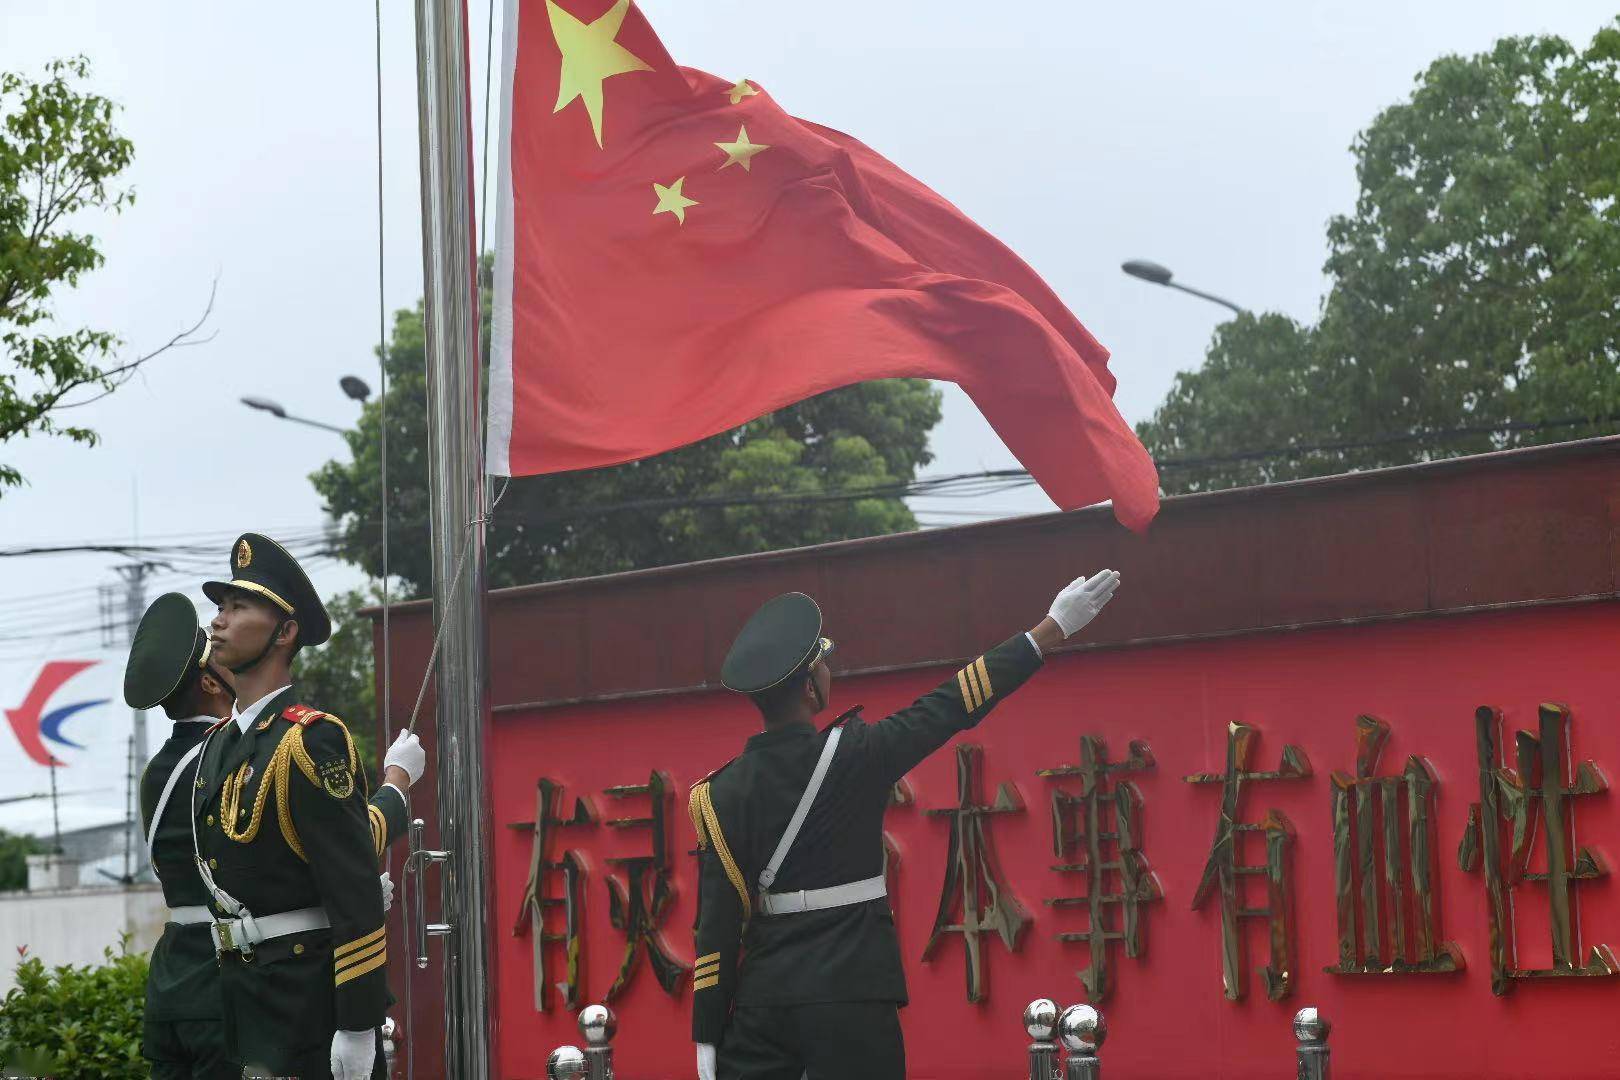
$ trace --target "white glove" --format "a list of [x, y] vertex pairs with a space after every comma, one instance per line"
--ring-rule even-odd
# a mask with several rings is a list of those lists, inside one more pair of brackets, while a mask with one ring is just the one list
[[399, 767], [407, 773], [410, 784], [414, 784], [424, 773], [426, 762], [426, 753], [417, 735], [408, 730], [402, 730], [388, 750], [385, 756], [385, 770], [389, 767]]
[[712, 1044], [696, 1043], [697, 1069], [699, 1080], [716, 1080], [717, 1056], [716, 1047]]
[[375, 1062], [376, 1048], [374, 1031], [369, 1029], [362, 1031], [337, 1030], [334, 1035], [330, 1056], [330, 1064], [333, 1080], [369, 1080]]
[[385, 872], [380, 875], [380, 880], [384, 914], [390, 910], [394, 892], [394, 887], [389, 872]]
[[1048, 613], [1058, 625], [1066, 638], [1073, 635], [1095, 618], [1112, 597], [1120, 582], [1119, 572], [1105, 569], [1089, 578], [1079, 577], [1058, 593]]

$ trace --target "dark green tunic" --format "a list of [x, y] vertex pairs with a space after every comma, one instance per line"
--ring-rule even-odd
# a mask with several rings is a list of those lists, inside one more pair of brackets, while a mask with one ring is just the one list
[[220, 956], [228, 1044], [235, 1060], [283, 1076], [322, 1062], [337, 1029], [359, 1031], [380, 1026], [390, 999], [386, 979], [386, 944], [378, 859], [388, 843], [403, 833], [408, 815], [402, 795], [386, 785], [369, 802], [351, 740], [337, 718], [300, 705], [295, 687], [270, 700], [244, 735], [229, 721], [213, 734], [197, 780], [196, 809], [201, 850], [219, 887], [259, 917], [317, 906], [324, 907], [332, 926], [261, 942], [249, 960], [232, 951]]
[[[711, 838], [702, 854], [693, 1003], [693, 1039], [719, 1045], [734, 1006], [778, 1006], [867, 1001], [905, 1003], [907, 992], [893, 919], [887, 899], [801, 913], [744, 918], [743, 902]], [[972, 728], [1038, 669], [1042, 660], [1026, 635], [1021, 634], [996, 647], [907, 708], [870, 725], [853, 710], [840, 719], [844, 733], [822, 787], [771, 889], [778, 894], [837, 886], [875, 877], [883, 872], [882, 824], [893, 784], [958, 732]], [[743, 882], [752, 894], [803, 793], [830, 731], [803, 724], [759, 733], [748, 740], [744, 753], [707, 781], [714, 813]]]

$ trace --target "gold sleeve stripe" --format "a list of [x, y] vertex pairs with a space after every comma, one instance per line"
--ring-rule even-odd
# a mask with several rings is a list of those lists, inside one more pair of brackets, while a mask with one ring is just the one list
[[957, 677], [965, 711], [972, 712], [975, 706], [966, 675], [965, 668], [957, 673]]
[[380, 927], [374, 931], [360, 938], [355, 939], [334, 949], [334, 958], [341, 957], [348, 953], [355, 951], [372, 943], [383, 937], [386, 931], [386, 927]]
[[386, 953], [380, 953], [366, 962], [337, 973], [335, 979], [335, 986], [341, 986], [346, 982], [364, 975], [385, 965], [386, 961]]
[[972, 667], [976, 672], [986, 700], [990, 700], [994, 693], [988, 675], [984, 657], [980, 656]]
[[712, 975], [717, 975], [720, 969], [718, 962], [711, 965], [700, 966], [694, 970], [693, 974], [695, 978], [706, 977]]
[[695, 966], [703, 966], [711, 963], [718, 962], [722, 955], [718, 951], [698, 958], [695, 962]]
[[340, 972], [370, 959], [385, 952], [386, 940], [380, 940], [373, 945], [345, 957], [337, 961], [334, 966], [335, 971]]
[[718, 975], [700, 979], [694, 982], [693, 987], [694, 991], [698, 991], [714, 987], [718, 985], [719, 981]]
[[380, 856], [385, 848], [387, 839], [387, 826], [386, 817], [381, 809], [373, 805], [369, 805], [368, 810], [376, 853]]
[[988, 698], [983, 686], [978, 679], [974, 665], [970, 664], [965, 668], [970, 686], [974, 689], [978, 704], [982, 706]]

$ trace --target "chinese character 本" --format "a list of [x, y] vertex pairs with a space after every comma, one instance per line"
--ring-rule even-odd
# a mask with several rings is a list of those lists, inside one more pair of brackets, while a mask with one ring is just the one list
[[644, 951], [663, 990], [673, 996], [689, 967], [676, 960], [658, 928], [673, 898], [668, 849], [668, 805], [672, 788], [668, 776], [655, 770], [646, 784], [608, 787], [604, 794], [616, 799], [647, 795], [651, 804], [649, 817], [611, 819], [604, 823], [611, 828], [650, 828], [652, 845], [651, 854], [605, 860], [610, 864], [623, 868], [626, 880], [623, 885], [611, 875], [607, 878], [611, 925], [626, 934], [626, 945], [618, 976], [605, 995], [607, 1001], [615, 1001], [628, 984]]
[[[583, 926], [582, 917], [585, 864], [579, 853], [569, 850], [555, 862], [551, 857], [552, 842], [558, 829], [596, 824], [594, 815], [584, 799], [576, 799], [574, 813], [567, 819], [560, 817], [563, 785], [543, 776], [538, 782], [535, 820], [509, 824], [509, 828], [530, 830], [533, 834], [529, 872], [513, 936], [532, 935], [532, 961], [534, 980], [534, 1005], [537, 1012], [550, 1012], [552, 983], [548, 974], [546, 946], [562, 945], [565, 959], [565, 977], [555, 985], [562, 992], [564, 1008], [572, 1012], [580, 1006], [582, 995]], [[545, 929], [545, 911], [560, 907], [563, 912], [563, 929], [557, 933]], [[560, 896], [551, 896], [547, 887], [550, 876], [561, 873], [564, 885]]]
[[[1242, 920], [1263, 918], [1268, 922], [1270, 951], [1269, 964], [1261, 969], [1269, 1000], [1282, 1000], [1292, 991], [1293, 973], [1291, 968], [1292, 928], [1289, 898], [1289, 849], [1294, 831], [1289, 821], [1279, 810], [1270, 810], [1259, 825], [1239, 821], [1240, 796], [1243, 782], [1303, 779], [1311, 775], [1310, 763], [1299, 746], [1284, 745], [1278, 770], [1270, 772], [1248, 772], [1248, 759], [1259, 730], [1247, 724], [1229, 723], [1225, 772], [1187, 775], [1184, 781], [1195, 784], [1222, 784], [1223, 797], [1210, 854], [1192, 901], [1192, 909], [1200, 909], [1212, 894], [1220, 893], [1223, 987], [1227, 1000], [1241, 1000], [1246, 990], [1242, 962]], [[1251, 831], [1265, 834], [1267, 858], [1263, 865], [1240, 864], [1239, 837]], [[1246, 906], [1240, 878], [1264, 875], [1268, 902], [1260, 907]]]
[[[1390, 975], [1451, 973], [1465, 968], [1461, 950], [1452, 942], [1438, 942], [1434, 887], [1435, 867], [1432, 806], [1437, 783], [1433, 771], [1423, 757], [1410, 756], [1401, 777], [1373, 776], [1391, 727], [1373, 716], [1363, 715], [1356, 718], [1356, 775], [1334, 772], [1331, 777], [1338, 935], [1338, 964], [1323, 969], [1329, 974]], [[1403, 794], [1407, 812], [1408, 858], [1403, 868], [1401, 850]], [[1379, 836], [1382, 840], [1382, 889], [1376, 859]], [[1381, 932], [1380, 911], [1387, 912], [1385, 927]]]
[[[1009, 952], [1017, 950], [1020, 936], [1030, 923], [1030, 917], [997, 877], [995, 862], [985, 827], [988, 817], [1023, 811], [1024, 805], [1013, 783], [1001, 783], [993, 804], [978, 805], [979, 771], [982, 749], [975, 745], [959, 745], [956, 751], [959, 802], [953, 807], [924, 810], [925, 815], [950, 817], [951, 827], [945, 874], [938, 913], [921, 958], [927, 961], [947, 934], [961, 934], [964, 942], [968, 1001], [975, 1004], [985, 999], [986, 987], [980, 938], [986, 931], [996, 932]], [[960, 903], [961, 922], [952, 922], [951, 916]]]
[[[1501, 713], [1488, 705], [1476, 709], [1475, 728], [1479, 767], [1480, 803], [1471, 804], [1458, 862], [1466, 872], [1484, 866], [1493, 994], [1506, 995], [1514, 980], [1567, 977], [1612, 977], [1620, 975], [1620, 965], [1608, 944], [1594, 944], [1586, 963], [1576, 965], [1581, 949], [1571, 901], [1574, 884], [1606, 876], [1607, 869], [1594, 851], [1577, 845], [1571, 860], [1573, 798], [1607, 791], [1607, 781], [1592, 761], [1583, 761], [1573, 767], [1573, 783], [1564, 784], [1570, 711], [1564, 705], [1545, 703], [1539, 707], [1539, 734], [1518, 731], [1515, 742], [1517, 769], [1496, 765]], [[1511, 959], [1517, 955], [1511, 892], [1529, 880], [1547, 883], [1552, 952], [1551, 968], [1517, 968]], [[1538, 807], [1546, 846], [1545, 872], [1528, 871]]]
[[[1086, 874], [1085, 895], [1047, 899], [1044, 903], [1053, 907], [1086, 907], [1090, 919], [1085, 931], [1058, 933], [1058, 941], [1089, 943], [1091, 963], [1078, 973], [1091, 1003], [1106, 1001], [1113, 984], [1108, 945], [1115, 940], [1123, 943], [1127, 959], [1141, 956], [1143, 905], [1163, 898], [1163, 889], [1140, 851], [1142, 795], [1133, 783], [1124, 779], [1109, 787], [1110, 774], [1151, 770], [1156, 763], [1146, 742], [1132, 740], [1126, 761], [1110, 764], [1104, 742], [1098, 735], [1083, 735], [1080, 741], [1080, 765], [1041, 770], [1036, 774], [1043, 777], [1079, 777], [1081, 789], [1078, 795], [1059, 789], [1052, 792], [1053, 855], [1060, 861], [1052, 870]], [[1111, 928], [1105, 912], [1112, 907], [1120, 911]]]

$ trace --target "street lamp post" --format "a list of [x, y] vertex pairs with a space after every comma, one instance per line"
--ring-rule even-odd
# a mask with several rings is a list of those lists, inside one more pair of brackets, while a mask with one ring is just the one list
[[1229, 300], [1173, 281], [1173, 274], [1169, 268], [1148, 260], [1134, 259], [1122, 263], [1122, 270], [1129, 275], [1151, 283], [1179, 290], [1226, 307], [1239, 315], [1250, 314], [1248, 310]]
[[[271, 399], [258, 396], [245, 396], [240, 399], [241, 403], [253, 409], [269, 413], [277, 418], [314, 427], [344, 435], [348, 434], [349, 429], [302, 417], [289, 414], [281, 404]], [[369, 385], [357, 376], [345, 375], [338, 382], [346, 397], [363, 403], [369, 399], [371, 392]]]

